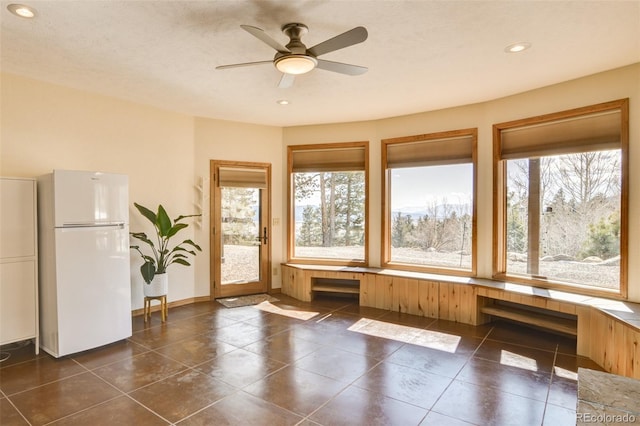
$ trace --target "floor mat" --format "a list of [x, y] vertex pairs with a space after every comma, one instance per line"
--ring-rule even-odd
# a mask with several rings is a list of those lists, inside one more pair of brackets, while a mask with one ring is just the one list
[[234, 308], [238, 307], [254, 305], [267, 301], [272, 302], [280, 300], [267, 294], [257, 294], [255, 295], [243, 296], [226, 298], [222, 299], [217, 299], [217, 301], [223, 305], [228, 308]]

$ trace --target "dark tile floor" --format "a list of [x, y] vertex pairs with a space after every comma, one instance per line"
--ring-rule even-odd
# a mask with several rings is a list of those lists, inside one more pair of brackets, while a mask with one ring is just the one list
[[133, 318], [134, 335], [128, 340], [57, 360], [43, 353], [35, 357], [32, 345], [12, 350], [10, 358], [0, 364], [0, 423], [4, 425], [217, 425], [519, 425], [575, 425], [577, 366], [599, 369], [593, 362], [575, 355], [575, 340], [506, 323], [497, 323], [476, 327], [357, 306], [357, 299], [321, 298], [308, 304], [278, 294], [280, 301], [258, 307], [226, 308], [214, 301], [172, 308], [167, 322], [162, 325], [157, 312], [146, 326], [140, 317]]

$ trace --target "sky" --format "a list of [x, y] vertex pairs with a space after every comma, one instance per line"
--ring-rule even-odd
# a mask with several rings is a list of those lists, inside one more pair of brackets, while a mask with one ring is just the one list
[[[391, 181], [392, 193], [391, 207], [393, 212], [400, 211], [407, 213], [425, 212], [432, 205], [453, 204], [471, 204], [473, 191], [473, 167], [471, 163], [462, 164], [421, 167], [401, 168], [393, 169]], [[309, 205], [318, 206], [320, 202], [319, 191], [301, 202], [295, 202], [298, 207]]]
[[472, 199], [473, 171], [472, 164], [460, 164], [439, 166], [393, 169], [391, 178], [392, 192], [391, 206], [393, 211], [408, 209], [422, 208], [432, 205], [433, 203], [440, 204], [464, 204], [470, 203]]

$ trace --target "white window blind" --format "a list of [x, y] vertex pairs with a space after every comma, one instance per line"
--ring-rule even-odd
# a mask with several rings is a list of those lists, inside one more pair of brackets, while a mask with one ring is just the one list
[[419, 140], [407, 142], [403, 141], [391, 142], [386, 142], [386, 168], [416, 167], [450, 164], [472, 163], [473, 159], [473, 147], [474, 135], [464, 135], [461, 136]]
[[218, 183], [220, 187], [241, 187], [260, 188], [262, 189], [267, 188], [267, 179], [266, 170], [262, 169], [234, 168], [226, 167], [219, 167], [219, 174]]
[[557, 120], [510, 129], [504, 129], [500, 130], [501, 142], [500, 155], [502, 159], [513, 159], [537, 157], [544, 155], [555, 155], [616, 149], [621, 148], [621, 131], [622, 127], [620, 110], [611, 110], [577, 117]]
[[313, 172], [361, 171], [365, 171], [366, 159], [366, 151], [365, 146], [353, 146], [355, 147], [312, 149], [298, 149], [292, 148], [292, 172], [296, 173]]

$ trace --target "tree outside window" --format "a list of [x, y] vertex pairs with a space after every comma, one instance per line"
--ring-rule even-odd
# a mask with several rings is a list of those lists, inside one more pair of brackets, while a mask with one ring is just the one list
[[476, 129], [463, 129], [382, 140], [383, 167], [386, 171], [383, 182], [382, 194], [385, 200], [383, 214], [384, 227], [382, 255], [382, 263], [384, 267], [457, 275], [475, 275], [475, 183]]
[[291, 204], [290, 245], [289, 260], [295, 262], [329, 263], [346, 264], [366, 264], [366, 245], [367, 143], [358, 142], [354, 143], [293, 146], [289, 147], [289, 160]]
[[624, 99], [576, 109], [494, 125], [494, 192], [496, 197], [494, 246], [496, 251], [494, 271], [495, 278], [529, 282], [552, 288], [556, 287], [587, 294], [613, 293], [626, 296], [627, 235], [628, 175], [628, 100]]

